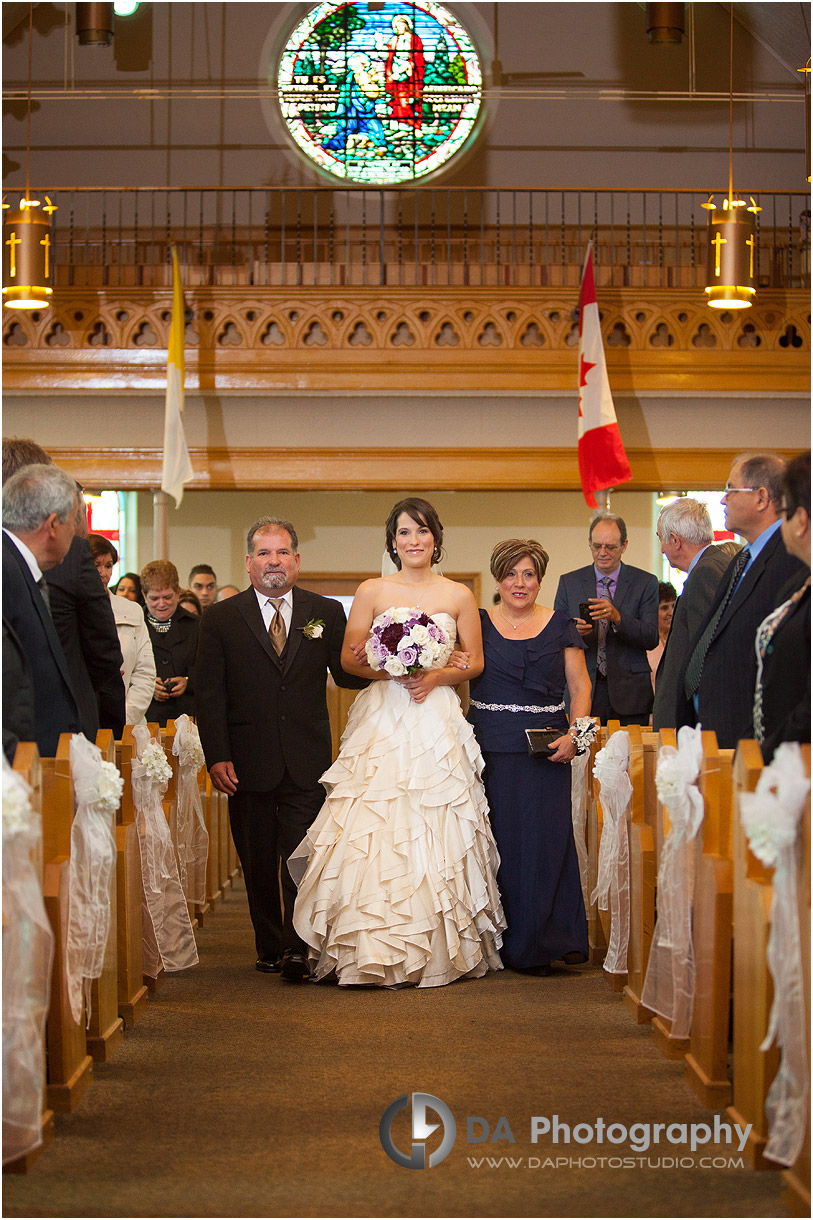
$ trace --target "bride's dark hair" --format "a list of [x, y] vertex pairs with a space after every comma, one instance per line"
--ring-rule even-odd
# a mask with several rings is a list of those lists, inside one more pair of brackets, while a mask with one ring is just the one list
[[400, 515], [405, 514], [418, 524], [426, 526], [431, 531], [434, 541], [432, 563], [437, 564], [442, 557], [443, 528], [436, 511], [432, 505], [420, 498], [407, 498], [397, 503], [390, 512], [386, 524], [386, 550], [400, 571], [401, 563], [395, 543], [395, 533]]

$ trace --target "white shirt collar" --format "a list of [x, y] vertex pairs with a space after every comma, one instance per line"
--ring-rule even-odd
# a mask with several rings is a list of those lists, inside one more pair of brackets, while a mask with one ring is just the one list
[[33, 553], [21, 539], [15, 534], [4, 527], [3, 531], [12, 541], [16, 546], [25, 560], [34, 579], [38, 583], [43, 574]]

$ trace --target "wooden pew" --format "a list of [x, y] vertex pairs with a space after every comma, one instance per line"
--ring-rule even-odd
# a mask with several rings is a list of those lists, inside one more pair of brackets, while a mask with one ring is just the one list
[[70, 772], [70, 734], [60, 736], [56, 757], [42, 760], [43, 796], [43, 856], [44, 860], [43, 891], [46, 909], [55, 936], [55, 944], [50, 1003], [46, 1034], [48, 1060], [47, 1081], [48, 1104], [55, 1112], [70, 1112], [75, 1108], [92, 1080], [92, 1060], [87, 1051], [84, 1021], [74, 1022], [68, 995], [65, 962], [69, 892], [70, 831], [74, 812], [74, 795]]
[[[808, 1069], [811, 1063], [811, 945], [810, 941], [811, 923], [811, 880], [810, 876], [811, 820], [810, 797], [800, 828], [800, 846], [797, 876], [797, 889], [802, 962], [804, 979], [805, 1021]], [[784, 1186], [781, 1197], [784, 1204], [792, 1215], [807, 1217], [811, 1216], [811, 1117], [810, 1096], [808, 1093], [807, 1126], [804, 1144], [794, 1165], [782, 1171]], [[810, 774], [810, 745], [802, 747]]]
[[212, 912], [224, 896], [220, 883], [220, 855], [222, 850], [227, 850], [226, 845], [221, 843], [220, 830], [219, 794], [212, 784], [207, 772], [203, 797], [204, 818], [209, 837], [209, 850], [206, 873], [206, 902]]
[[735, 1123], [752, 1126], [744, 1152], [752, 1168], [778, 1170], [779, 1166], [763, 1156], [769, 1133], [764, 1107], [765, 1099], [779, 1065], [779, 1053], [775, 1044], [767, 1053], [758, 1049], [766, 1033], [773, 996], [772, 982], [766, 959], [772, 897], [772, 870], [767, 868], [751, 853], [739, 816], [738, 795], [755, 790], [763, 765], [760, 748], [754, 740], [739, 742], [734, 761], [733, 907], [734, 929], [733, 1043], [733, 1098], [726, 1112]]
[[117, 905], [116, 909], [118, 982], [118, 1012], [126, 1025], [134, 1023], [143, 1015], [149, 994], [143, 978], [142, 927], [143, 889], [140, 854], [132, 792], [131, 769], [134, 746], [131, 726], [125, 726], [121, 742], [117, 747], [117, 764], [124, 780], [121, 808], [117, 817], [116, 835], [117, 849]]
[[722, 1110], [731, 1101], [731, 1087], [727, 1074], [730, 1006], [733, 903], [732, 819], [733, 750], [719, 750], [714, 732], [703, 731], [703, 759], [699, 787], [704, 799], [704, 822], [695, 842], [695, 871], [693, 921], [693, 943], [695, 966], [695, 993], [689, 1051], [685, 1060], [687, 1077], [698, 1099], [711, 1109]]
[[[124, 1023], [118, 1011], [118, 950], [117, 927], [117, 878], [115, 869], [111, 878], [110, 895], [110, 926], [101, 976], [91, 983], [91, 1007], [90, 1022], [86, 1037], [88, 1050], [95, 1062], [107, 1062], [124, 1036]], [[115, 744], [111, 730], [99, 730], [96, 743], [105, 761], [115, 763]], [[115, 817], [111, 814], [111, 831], [115, 837], [116, 824]]]
[[655, 786], [655, 774], [659, 741], [657, 734], [633, 726], [630, 730], [630, 776], [633, 788], [630, 828], [630, 937], [628, 955], [628, 980], [623, 993], [624, 1002], [640, 1025], [650, 1022], [654, 1014], [640, 1001], [655, 924], [657, 868], [656, 860], [657, 794]]
[[[12, 769], [23, 777], [29, 786], [32, 794], [31, 799], [33, 808], [41, 814], [42, 810], [42, 768], [38, 749], [35, 743], [19, 743], [16, 750]], [[43, 1087], [43, 1107], [41, 1118], [41, 1128], [42, 1144], [37, 1148], [13, 1161], [6, 1163], [3, 1167], [3, 1172], [14, 1173], [26, 1173], [53, 1138], [54, 1132], [54, 1111], [45, 1103], [46, 1091]], [[43, 860], [42, 843], [34, 863], [41, 881], [43, 872]], [[43, 1086], [47, 1083], [44, 1078]]]

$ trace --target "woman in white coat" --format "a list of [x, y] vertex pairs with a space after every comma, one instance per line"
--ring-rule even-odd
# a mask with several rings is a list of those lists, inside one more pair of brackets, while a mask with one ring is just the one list
[[[126, 692], [126, 723], [133, 725], [144, 723], [146, 711], [153, 697], [156, 674], [153, 652], [142, 609], [137, 603], [112, 593], [108, 589], [123, 657], [122, 673]], [[108, 587], [114, 565], [118, 560], [117, 550], [107, 538], [97, 534], [90, 534], [88, 540], [97, 569], [104, 585]]]

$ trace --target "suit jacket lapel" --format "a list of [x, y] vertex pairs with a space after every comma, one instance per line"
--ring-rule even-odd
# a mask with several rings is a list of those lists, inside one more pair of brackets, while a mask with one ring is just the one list
[[282, 662], [272, 645], [265, 627], [256, 592], [253, 586], [240, 595], [239, 609], [245, 620], [260, 644], [269, 657], [281, 668]]
[[72, 682], [63, 649], [50, 612], [26, 561], [16, 545], [4, 535], [3, 540], [5, 546], [18, 564], [30, 596], [33, 607], [38, 615], [49, 642], [52, 654], [69, 690], [76, 701]]
[[287, 671], [294, 659], [304, 638], [303, 629], [308, 620], [308, 612], [310, 605], [310, 599], [307, 591], [293, 586], [293, 608], [291, 626], [283, 659], [283, 670]]

